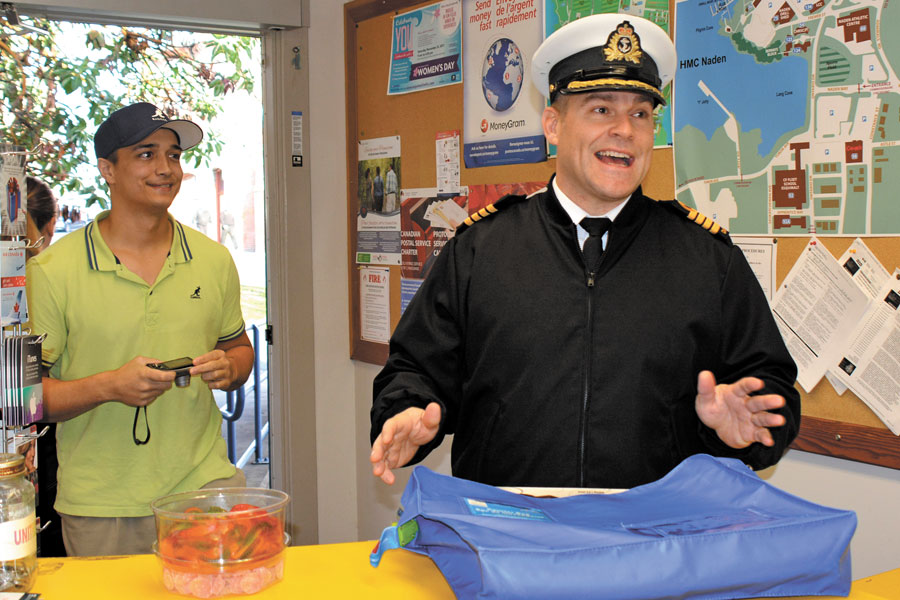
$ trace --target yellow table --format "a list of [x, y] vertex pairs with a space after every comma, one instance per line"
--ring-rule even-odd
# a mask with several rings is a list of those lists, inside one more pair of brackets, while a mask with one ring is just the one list
[[[429, 558], [402, 550], [392, 550], [385, 553], [377, 570], [369, 565], [368, 556], [375, 542], [354, 543], [291, 547], [286, 550], [284, 580], [251, 597], [257, 600], [312, 598], [354, 598], [453, 599], [454, 595], [439, 571]], [[41, 600], [120, 600], [127, 598], [144, 600], [185, 598], [166, 591], [162, 584], [161, 567], [153, 554], [121, 557], [79, 558], [42, 558], [38, 560], [39, 572], [32, 591], [41, 594]], [[854, 582], [849, 598], [853, 600], [897, 600], [900, 596], [900, 568], [886, 573]], [[809, 600], [825, 600], [825, 597], [809, 597]]]

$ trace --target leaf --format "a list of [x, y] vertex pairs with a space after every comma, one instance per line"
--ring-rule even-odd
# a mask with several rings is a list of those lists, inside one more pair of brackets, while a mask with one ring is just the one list
[[[138, 100], [147, 100], [178, 115], [190, 115], [209, 123], [221, 110], [219, 97], [226, 93], [253, 93], [260, 45], [259, 39], [158, 30], [54, 22], [23, 16], [24, 20], [50, 32], [47, 36], [0, 37], [16, 56], [0, 50], [0, 117], [5, 139], [33, 147], [42, 144], [42, 150], [30, 158], [29, 171], [53, 180], [58, 188], [73, 196], [73, 201], [108, 206], [108, 190], [94, 169], [83, 167], [94, 163], [93, 136], [98, 126], [112, 111]], [[223, 149], [217, 132], [208, 130], [203, 146], [186, 159], [198, 165], [209, 164]], [[61, 45], [62, 36], [74, 36], [81, 44], [81, 51], [70, 51], [71, 44]], [[210, 86], [196, 76], [201, 67], [210, 73]]]

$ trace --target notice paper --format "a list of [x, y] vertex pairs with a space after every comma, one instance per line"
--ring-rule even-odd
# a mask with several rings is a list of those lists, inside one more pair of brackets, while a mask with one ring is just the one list
[[773, 292], [775, 288], [776, 258], [776, 246], [774, 238], [766, 237], [732, 236], [733, 243], [741, 249], [763, 290], [767, 299], [771, 304]]
[[892, 277], [887, 279], [875, 298], [870, 304], [868, 310], [852, 333], [846, 352], [838, 361], [834, 373], [847, 386], [884, 422], [895, 435], [900, 435], [900, 269], [896, 269]]
[[[890, 278], [889, 272], [865, 244], [862, 239], [857, 237], [844, 253], [838, 261], [849, 274], [858, 287], [864, 292], [871, 301], [876, 297], [880, 289]], [[837, 394], [841, 395], [846, 391], [847, 387], [835, 373], [836, 368], [832, 367], [827, 371], [825, 376], [834, 388]]]
[[389, 269], [381, 267], [361, 267], [359, 271], [360, 275], [360, 336], [362, 340], [380, 343], [388, 343], [390, 336]]
[[850, 335], [867, 308], [869, 298], [856, 285], [847, 272], [821, 243], [813, 236], [776, 293], [772, 303], [772, 310], [787, 347], [798, 368], [797, 380], [806, 392], [810, 392], [824, 375], [828, 368], [836, 364]]

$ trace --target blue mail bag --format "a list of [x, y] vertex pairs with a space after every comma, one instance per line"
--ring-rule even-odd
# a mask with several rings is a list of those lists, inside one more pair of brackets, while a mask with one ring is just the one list
[[689, 457], [660, 480], [618, 494], [544, 498], [525, 496], [416, 467], [402, 497], [402, 512], [397, 525], [386, 529], [370, 560], [375, 567], [386, 549], [399, 547], [432, 557], [458, 598], [592, 598], [636, 600], [662, 598], [725, 599], [804, 595], [848, 595], [851, 581], [850, 541], [856, 526], [856, 513], [813, 504], [769, 485], [738, 460], [700, 455]]

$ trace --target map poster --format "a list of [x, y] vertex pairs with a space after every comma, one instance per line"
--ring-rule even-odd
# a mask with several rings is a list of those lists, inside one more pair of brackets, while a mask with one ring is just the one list
[[463, 80], [460, 66], [461, 42], [461, 11], [460, 0], [447, 0], [397, 16], [393, 19], [391, 56], [388, 89], [388, 95], [401, 94], [459, 83]]
[[401, 166], [399, 135], [358, 141], [358, 197], [356, 262], [362, 264], [399, 265], [401, 251], [399, 198]]
[[818, 0], [805, 3], [774, 0], [722, 2], [718, 0], [682, 0], [676, 4], [676, 42], [678, 65], [675, 81], [675, 188], [677, 199], [712, 218], [735, 234], [760, 234], [786, 236], [829, 235], [900, 235], [900, 203], [895, 200], [900, 184], [900, 77], [900, 37], [889, 34], [900, 25], [900, 4], [869, 0]]
[[[618, 13], [639, 16], [655, 23], [671, 35], [669, 4], [668, 0], [648, 0], [633, 2], [629, 0], [543, 0], [545, 4], [544, 31], [545, 38], [561, 27], [580, 18], [595, 14]], [[671, 106], [672, 85], [668, 85], [662, 91], [667, 104], [657, 109], [654, 147], [673, 146]], [[555, 156], [555, 146], [551, 146], [550, 151], [551, 156]]]
[[541, 0], [468, 0], [464, 3], [463, 20], [465, 28], [463, 153], [466, 167], [475, 167], [540, 162], [547, 158], [541, 116], [545, 104], [544, 99], [531, 82], [530, 59], [542, 40]]

